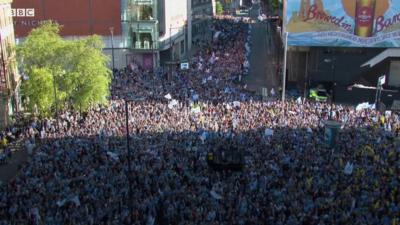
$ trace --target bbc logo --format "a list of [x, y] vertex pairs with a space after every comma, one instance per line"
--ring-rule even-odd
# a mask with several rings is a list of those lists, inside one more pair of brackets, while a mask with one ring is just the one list
[[12, 10], [11, 8], [12, 17], [34, 17], [35, 15], [35, 9], [33, 8], [13, 8]]

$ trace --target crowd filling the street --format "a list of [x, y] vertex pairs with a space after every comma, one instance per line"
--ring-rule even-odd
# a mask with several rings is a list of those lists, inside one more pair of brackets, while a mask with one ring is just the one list
[[[205, 48], [198, 50], [190, 60], [188, 70], [177, 70], [170, 74], [168, 68], [146, 71], [134, 63], [113, 75], [109, 105], [92, 107], [87, 113], [61, 111], [58, 119], [33, 119], [23, 126], [13, 126], [2, 135], [24, 140], [30, 157], [13, 180], [0, 186], [0, 224], [86, 224], [146, 224], [185, 225], [190, 224], [241, 225], [270, 224], [373, 224], [400, 225], [400, 149], [397, 143], [400, 121], [398, 114], [390, 111], [382, 112], [337, 104], [321, 103], [303, 99], [282, 101], [276, 100], [264, 100], [254, 92], [247, 90], [242, 80], [249, 63], [246, 56], [248, 49], [249, 23], [229, 18], [213, 20], [214, 40]], [[222, 145], [225, 151], [242, 151], [245, 165], [241, 171], [214, 171], [207, 165], [207, 152], [219, 150]], [[324, 122], [331, 117], [342, 124], [334, 148], [326, 146], [324, 138]], [[128, 99], [128, 126], [130, 134], [131, 172], [128, 166], [128, 153], [126, 147], [125, 105]], [[130, 182], [133, 193], [129, 193]]]

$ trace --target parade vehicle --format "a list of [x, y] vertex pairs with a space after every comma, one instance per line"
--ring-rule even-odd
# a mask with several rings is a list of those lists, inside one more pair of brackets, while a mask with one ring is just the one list
[[327, 101], [329, 96], [325, 88], [319, 87], [311, 89], [310, 88], [309, 97], [310, 98], [316, 101], [321, 102], [325, 102]]

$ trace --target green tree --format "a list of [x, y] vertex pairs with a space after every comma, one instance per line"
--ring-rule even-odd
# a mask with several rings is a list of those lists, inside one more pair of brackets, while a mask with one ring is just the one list
[[102, 40], [97, 36], [93, 36], [74, 42], [70, 48], [72, 53], [68, 55], [71, 63], [70, 74], [71, 75], [66, 77], [68, 83], [70, 87], [67, 91], [74, 108], [81, 108], [86, 111], [93, 103], [98, 104], [105, 104], [108, 102], [110, 78], [110, 71], [107, 66], [108, 58], [101, 52], [104, 46]]
[[281, 5], [280, 0], [272, 0], [271, 3], [273, 9], [275, 10], [279, 9], [280, 3]]
[[223, 14], [223, 10], [224, 11], [222, 3], [220, 1], [216, 1], [216, 14], [219, 15]]
[[[41, 115], [48, 116], [51, 112], [58, 105], [60, 109], [68, 107], [85, 110], [96, 104], [106, 104], [109, 94], [109, 87], [111, 80], [111, 72], [107, 65], [109, 58], [102, 53], [103, 44], [99, 36], [92, 36], [78, 40], [65, 40], [59, 36], [60, 27], [57, 23], [49, 22], [33, 30], [22, 44], [17, 47], [17, 55], [22, 67], [24, 73], [29, 78], [22, 82], [21, 90], [23, 95], [29, 99], [28, 108], [31, 112], [37, 109]], [[54, 85], [57, 96], [57, 100], [54, 96]]]
[[50, 112], [49, 110], [53, 105], [55, 101], [53, 91], [53, 78], [54, 78], [49, 70], [45, 68], [32, 68], [30, 73], [29, 80], [25, 81], [22, 86], [24, 95], [29, 97], [28, 108], [35, 112], [37, 110], [40, 114], [44, 116], [48, 116]]

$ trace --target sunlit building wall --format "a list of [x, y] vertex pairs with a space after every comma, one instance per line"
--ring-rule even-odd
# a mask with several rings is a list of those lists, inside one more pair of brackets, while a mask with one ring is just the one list
[[11, 116], [16, 113], [19, 109], [19, 97], [18, 92], [20, 84], [20, 78], [17, 71], [17, 66], [15, 56], [15, 48], [14, 29], [12, 16], [11, 9], [11, 4], [12, 0], [0, 0], [0, 70], [0, 128], [3, 128], [9, 125], [11, 121]]

